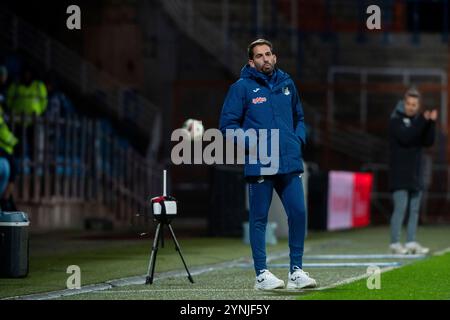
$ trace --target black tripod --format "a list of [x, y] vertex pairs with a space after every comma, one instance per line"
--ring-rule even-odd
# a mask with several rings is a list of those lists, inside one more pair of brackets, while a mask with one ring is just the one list
[[153, 282], [156, 259], [159, 246], [161, 240], [162, 247], [164, 246], [163, 231], [164, 225], [167, 225], [175, 245], [175, 248], [178, 252], [188, 275], [188, 278], [191, 283], [195, 283], [189, 271], [182, 254], [181, 249], [177, 240], [175, 234], [171, 225], [171, 221], [164, 216], [162, 216], [161, 219], [158, 219], [158, 224], [156, 228], [156, 232], [154, 237], [150, 259], [148, 269], [146, 280], [145, 284], [152, 284]]

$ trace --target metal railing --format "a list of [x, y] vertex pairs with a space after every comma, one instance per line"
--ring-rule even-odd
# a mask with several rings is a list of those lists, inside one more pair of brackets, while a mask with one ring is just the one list
[[325, 112], [319, 112], [320, 109], [313, 107], [307, 103], [303, 103], [304, 112], [308, 117], [307, 123], [312, 126], [313, 134], [311, 137], [316, 145], [320, 145], [351, 157], [352, 158], [362, 162], [387, 161], [388, 144], [387, 141], [356, 127], [342, 124], [338, 121], [330, 121], [324, 116], [320, 116]]
[[[335, 89], [339, 82], [349, 86], [349, 90], [359, 98], [359, 110], [356, 110], [360, 120], [360, 127], [365, 128], [369, 120], [368, 113], [368, 101], [369, 85], [384, 85], [379, 81], [371, 80], [371, 77], [383, 76], [392, 80], [399, 80], [404, 87], [398, 87], [397, 90], [400, 98], [405, 89], [416, 81], [422, 78], [424, 84], [432, 84], [435, 88], [439, 89], [439, 99], [440, 125], [446, 132], [447, 122], [447, 103], [448, 99], [447, 84], [447, 74], [444, 70], [435, 68], [423, 68], [369, 67], [337, 66], [332, 66], [328, 71], [327, 77], [329, 88], [327, 94], [328, 101], [327, 112], [328, 121], [332, 123], [335, 119], [337, 110], [335, 99], [336, 94], [343, 91], [342, 84], [340, 90]], [[339, 77], [350, 76], [357, 78], [356, 84], [357, 88], [355, 89], [354, 83], [336, 80]], [[372, 86], [372, 91], [375, 91], [376, 87]], [[377, 91], [382, 94], [389, 91], [382, 92]], [[431, 82], [430, 78], [434, 79]]]
[[[423, 220], [432, 220], [446, 221], [450, 220], [450, 193], [447, 191], [450, 190], [450, 166], [442, 164], [433, 164], [432, 160], [429, 156], [425, 156], [424, 161], [424, 190], [422, 203], [421, 216]], [[361, 167], [361, 171], [369, 172], [373, 173], [374, 177], [372, 193], [372, 202], [379, 212], [389, 218], [392, 208], [392, 194], [389, 189], [389, 165], [386, 163], [366, 163]]]
[[75, 115], [63, 116], [47, 114], [41, 117], [10, 115], [11, 128], [21, 143], [15, 148], [15, 159], [17, 173], [14, 193], [18, 202], [28, 205], [54, 205], [61, 204], [92, 203], [105, 206], [111, 214], [110, 218], [117, 221], [128, 222], [132, 221], [138, 212], [146, 211], [148, 197], [161, 187], [160, 167], [140, 155], [123, 139], [107, 129], [101, 121]]

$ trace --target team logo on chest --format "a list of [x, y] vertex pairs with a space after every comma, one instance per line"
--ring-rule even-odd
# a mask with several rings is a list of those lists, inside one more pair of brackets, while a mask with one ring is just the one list
[[408, 118], [403, 118], [403, 122], [406, 127], [410, 127], [411, 125], [411, 120]]
[[259, 104], [263, 103], [267, 101], [267, 98], [265, 97], [255, 97], [257, 98], [253, 98], [252, 101], [253, 104]]
[[283, 90], [284, 95], [290, 95], [290, 92], [289, 87], [283, 87], [282, 92]]

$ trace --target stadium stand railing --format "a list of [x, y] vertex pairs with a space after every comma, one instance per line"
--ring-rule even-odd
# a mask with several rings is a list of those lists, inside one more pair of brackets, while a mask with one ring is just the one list
[[[71, 204], [92, 204], [102, 206], [109, 211], [108, 219], [125, 225], [136, 220], [136, 214], [148, 210], [148, 196], [159, 190], [161, 181], [159, 165], [143, 157], [134, 150], [127, 141], [118, 137], [105, 121], [72, 115], [63, 116], [46, 114], [40, 117], [32, 117], [13, 115], [9, 116], [12, 130], [21, 142], [16, 157], [17, 177], [16, 175], [15, 199], [19, 205], [36, 206]], [[27, 130], [32, 130], [32, 135], [28, 134]], [[23, 123], [30, 123], [26, 127]]]
[[[450, 194], [448, 191], [450, 187], [450, 166], [446, 164], [437, 164], [433, 162], [428, 154], [424, 157], [424, 181], [425, 187], [423, 191], [423, 198], [420, 218], [422, 223], [446, 223], [450, 222]], [[389, 167], [387, 163], [368, 163], [361, 166], [361, 171], [372, 173], [374, 178], [371, 196], [371, 202], [374, 209], [373, 220], [384, 223], [388, 222], [392, 213], [392, 195], [389, 191], [388, 180]]]

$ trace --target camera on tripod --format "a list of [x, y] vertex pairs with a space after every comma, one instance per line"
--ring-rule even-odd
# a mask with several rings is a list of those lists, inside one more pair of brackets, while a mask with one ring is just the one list
[[174, 197], [170, 196], [163, 196], [165, 195], [151, 198], [151, 206], [153, 215], [156, 220], [169, 220], [173, 218], [177, 215], [177, 201]]
[[166, 175], [166, 169], [163, 172], [163, 195], [154, 197], [150, 199], [150, 202], [154, 219], [158, 221], [169, 221], [174, 218], [177, 214], [177, 200], [171, 196], [167, 196]]
[[151, 255], [148, 267], [148, 270], [145, 282], [147, 284], [152, 284], [154, 275], [155, 266], [158, 249], [160, 245], [163, 247], [164, 240], [163, 231], [165, 225], [168, 229], [175, 245], [175, 249], [179, 254], [188, 276], [189, 282], [194, 283], [194, 281], [189, 271], [181, 251], [181, 249], [177, 240], [173, 229], [171, 225], [171, 221], [177, 214], [177, 200], [171, 196], [167, 196], [166, 187], [166, 170], [163, 170], [163, 195], [151, 198], [150, 202], [154, 219], [158, 222], [153, 242]]

